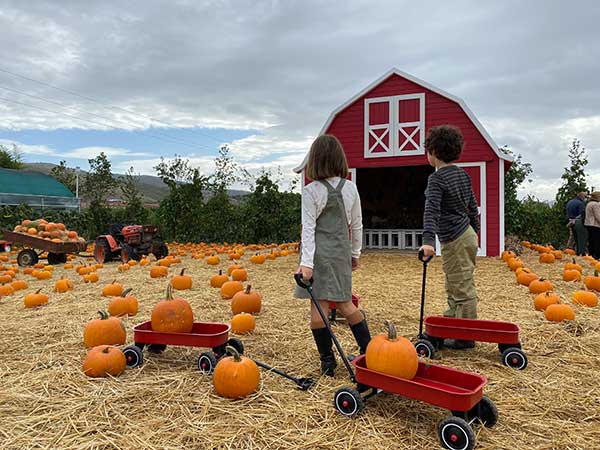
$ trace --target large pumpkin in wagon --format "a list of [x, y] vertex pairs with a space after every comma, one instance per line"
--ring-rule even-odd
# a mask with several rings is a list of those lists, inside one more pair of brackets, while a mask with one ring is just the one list
[[393, 323], [389, 321], [386, 323], [388, 328], [387, 334], [378, 335], [372, 338], [367, 347], [365, 356], [367, 368], [379, 372], [393, 376], [410, 380], [415, 377], [418, 369], [418, 356], [414, 345], [407, 339], [401, 336], [399, 337]]
[[173, 298], [171, 284], [169, 283], [166, 294], [166, 298], [155, 305], [151, 317], [151, 326], [153, 331], [172, 333], [188, 333], [192, 331], [193, 327], [193, 312], [188, 302], [181, 298]]

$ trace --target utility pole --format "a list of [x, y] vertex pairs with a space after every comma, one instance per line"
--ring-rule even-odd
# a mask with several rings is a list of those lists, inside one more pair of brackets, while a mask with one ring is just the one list
[[78, 165], [76, 168], [76, 197], [78, 201], [78, 209], [79, 213], [81, 211], [79, 195], [79, 180], [80, 168]]

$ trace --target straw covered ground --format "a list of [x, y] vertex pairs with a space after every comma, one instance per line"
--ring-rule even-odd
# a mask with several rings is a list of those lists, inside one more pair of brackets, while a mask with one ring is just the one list
[[[126, 319], [128, 342], [132, 342], [131, 326], [148, 319], [153, 306], [163, 295], [167, 281], [150, 279], [147, 268], [138, 266], [121, 275], [113, 262], [100, 271], [101, 280], [97, 285], [83, 284], [76, 273], [57, 267], [54, 281], [65, 272], [77, 283], [74, 292], [51, 295], [49, 304], [33, 311], [22, 308], [23, 292], [0, 299], [2, 326], [0, 352], [0, 449], [52, 448], [261, 449], [439, 449], [435, 425], [448, 414], [445, 410], [384, 393], [368, 401], [365, 411], [355, 420], [339, 416], [331, 405], [334, 391], [350, 382], [340, 366], [334, 379], [322, 379], [311, 392], [301, 392], [291, 383], [275, 375], [263, 372], [260, 392], [239, 402], [222, 399], [214, 393], [210, 377], [199, 374], [195, 362], [202, 349], [168, 348], [162, 355], [147, 355], [145, 364], [114, 379], [89, 379], [81, 371], [85, 350], [82, 343], [82, 328], [108, 301], [100, 295], [101, 286], [115, 278], [133, 289], [141, 304], [138, 316]], [[496, 345], [480, 344], [471, 352], [441, 351], [439, 363], [486, 375], [489, 381], [485, 391], [501, 411], [498, 425], [490, 430], [475, 427], [478, 449], [600, 449], [600, 309], [576, 306], [577, 318], [573, 323], [549, 323], [532, 306], [532, 297], [498, 258], [479, 259], [476, 275], [480, 299], [480, 318], [514, 321], [521, 326], [523, 347], [529, 358], [529, 367], [521, 372], [501, 365]], [[291, 296], [297, 254], [256, 266], [248, 263], [246, 255], [241, 261], [249, 270], [251, 285], [263, 294], [263, 311], [257, 319], [257, 332], [243, 338], [246, 354], [296, 375], [318, 377], [318, 358], [308, 326], [307, 301], [295, 300]], [[384, 319], [394, 320], [401, 334], [414, 339], [418, 329], [421, 265], [413, 255], [370, 253], [361, 258], [362, 267], [355, 275], [354, 291], [360, 295], [373, 333], [382, 333]], [[197, 320], [228, 322], [231, 316], [229, 306], [207, 282], [216, 269], [205, 262], [184, 258], [183, 263], [170, 269], [170, 274], [185, 266], [194, 278], [194, 288], [181, 295], [191, 303]], [[442, 314], [445, 302], [441, 264], [438, 258], [429, 265], [427, 313]], [[538, 265], [537, 255], [527, 250], [522, 259], [540, 275], [546, 275], [556, 283], [558, 292], [570, 302], [571, 292], [582, 285], [561, 282], [562, 264]], [[348, 352], [357, 352], [347, 326], [338, 323], [334, 328]], [[50, 283], [28, 279], [30, 292]]]

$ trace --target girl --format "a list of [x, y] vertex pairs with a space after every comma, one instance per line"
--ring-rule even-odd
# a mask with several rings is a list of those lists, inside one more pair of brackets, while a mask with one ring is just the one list
[[[362, 241], [362, 215], [359, 195], [355, 184], [347, 180], [348, 166], [342, 146], [338, 139], [330, 135], [322, 135], [313, 142], [308, 157], [306, 168], [306, 177], [315, 181], [304, 188], [302, 194], [302, 208], [301, 259], [298, 271], [306, 281], [314, 276], [313, 293], [324, 311], [328, 311], [328, 302], [337, 302], [337, 311], [345, 317], [360, 349], [360, 353], [364, 354], [371, 337], [365, 318], [352, 302], [352, 271], [358, 268]], [[311, 328], [321, 361], [321, 371], [323, 375], [333, 376], [337, 364], [332, 349], [332, 340], [316, 308], [311, 303]], [[295, 298], [309, 298], [308, 292], [296, 286]]]

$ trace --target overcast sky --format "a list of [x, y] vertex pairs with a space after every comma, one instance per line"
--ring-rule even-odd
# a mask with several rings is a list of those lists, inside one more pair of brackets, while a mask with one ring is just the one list
[[[237, 159], [251, 170], [280, 167], [288, 177], [333, 109], [394, 66], [464, 99], [499, 145], [508, 145], [533, 165], [535, 177], [527, 191], [545, 200], [554, 197], [565, 162], [570, 141], [577, 136], [588, 150], [590, 182], [600, 188], [600, 1], [592, 1], [344, 1], [108, 1], [0, 1], [0, 142], [19, 144], [27, 161], [57, 161], [63, 158], [86, 169], [88, 159], [105, 150], [119, 172], [133, 165], [137, 172], [151, 174], [160, 156], [187, 155], [208, 174], [220, 143], [229, 142]], [[97, 103], [22, 77], [65, 89], [102, 102]], [[109, 103], [136, 113], [108, 107]]]

